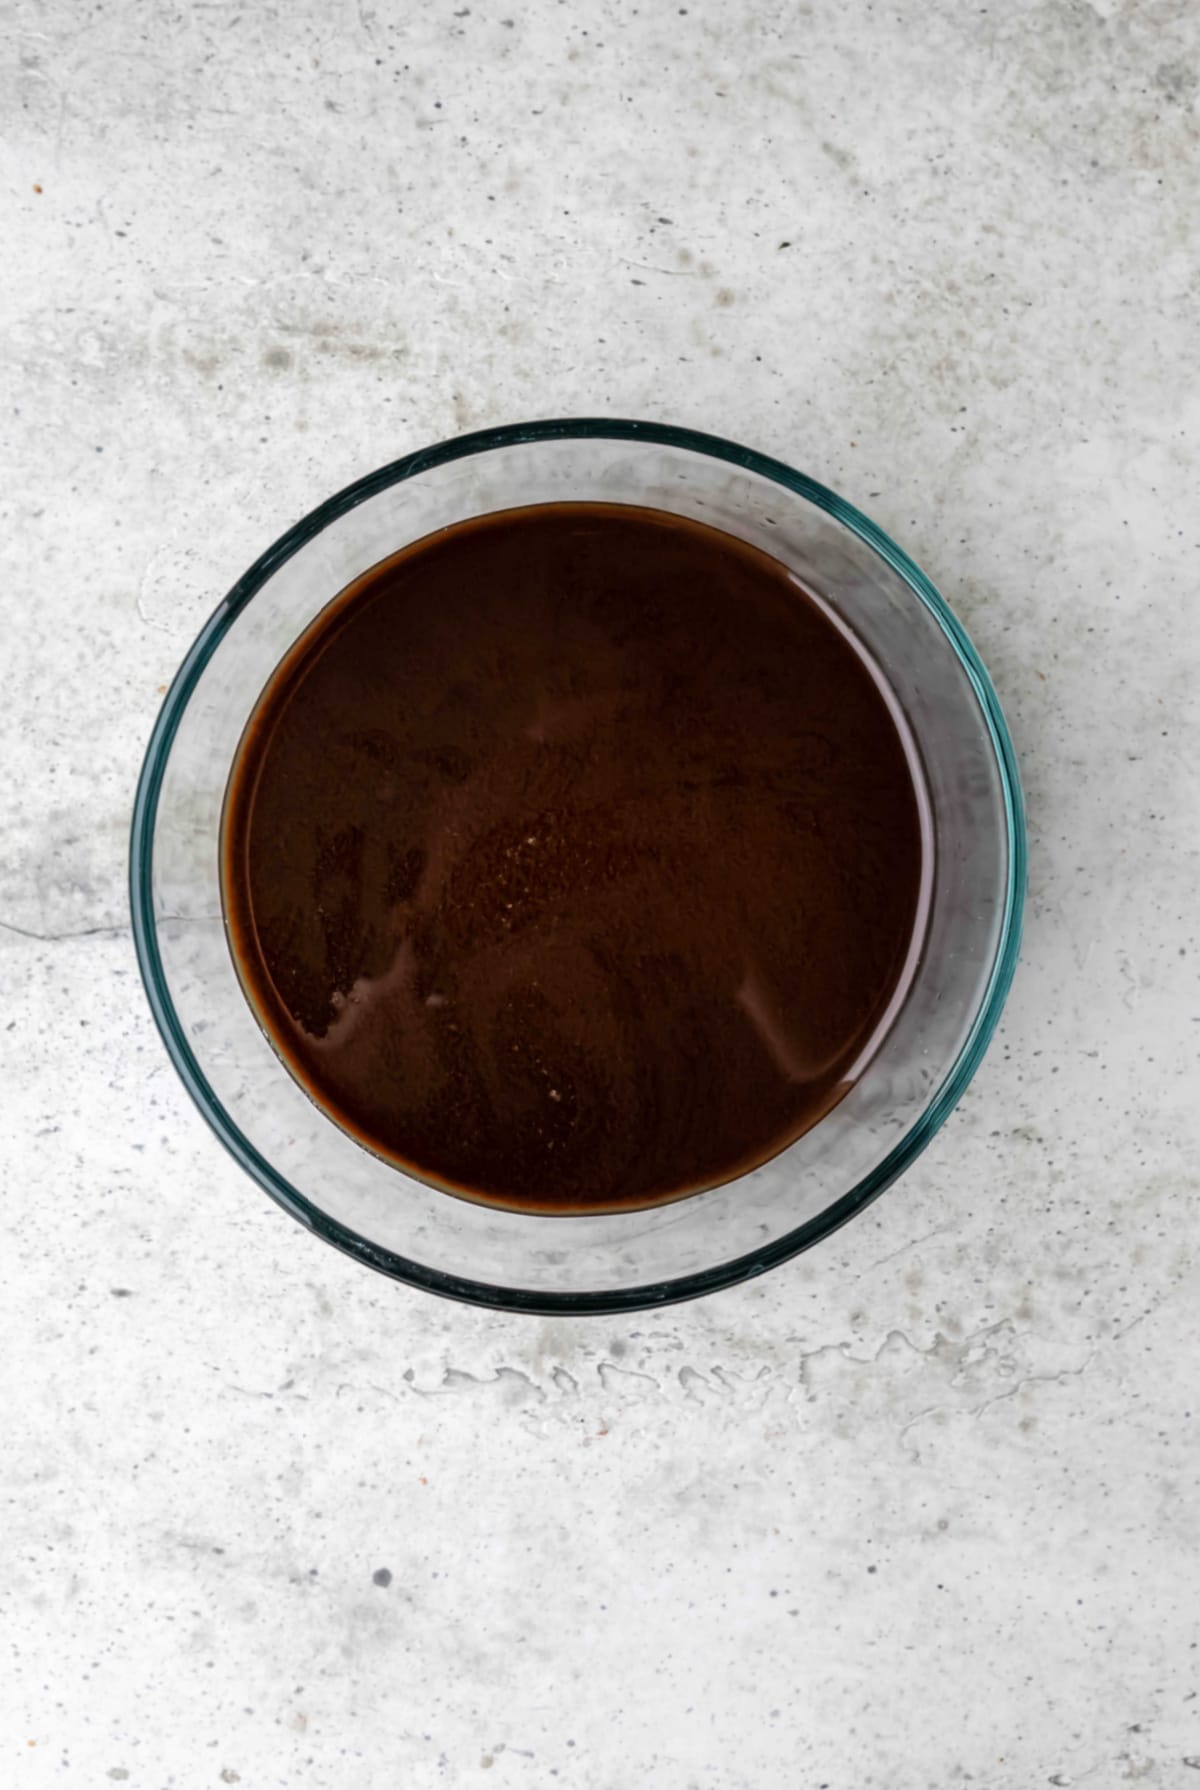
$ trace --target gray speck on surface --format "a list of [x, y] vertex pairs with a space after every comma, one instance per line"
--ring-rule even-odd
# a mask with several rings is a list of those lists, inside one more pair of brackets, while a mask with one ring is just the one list
[[1167, 99], [1178, 105], [1190, 105], [1200, 83], [1200, 77], [1194, 69], [1182, 61], [1173, 61], [1161, 64], [1156, 68], [1154, 76], [1155, 83]]
[[382, 1566], [373, 1573], [373, 1582], [377, 1587], [386, 1588], [391, 1585], [393, 1578], [391, 1570]]

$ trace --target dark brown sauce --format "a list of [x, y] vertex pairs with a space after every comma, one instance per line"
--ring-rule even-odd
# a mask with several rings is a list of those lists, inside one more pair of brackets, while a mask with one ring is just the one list
[[893, 711], [863, 653], [779, 562], [719, 531], [650, 509], [564, 502], [491, 515], [433, 535], [370, 570], [318, 616], [275, 673], [248, 726], [227, 789], [221, 866], [227, 928], [240, 979], [273, 1046], [316, 1103], [370, 1149], [445, 1189], [521, 1210], [560, 1212], [646, 1206], [734, 1178], [788, 1146], [838, 1101], [902, 988], [920, 919], [924, 839], [912, 769]]

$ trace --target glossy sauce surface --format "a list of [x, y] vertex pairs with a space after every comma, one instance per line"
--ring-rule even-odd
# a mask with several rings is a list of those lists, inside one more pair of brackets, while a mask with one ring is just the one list
[[275, 674], [247, 728], [226, 795], [222, 871], [227, 930], [241, 982], [278, 1053], [316, 1102], [369, 1148], [448, 1190], [519, 1209], [564, 1212], [649, 1205], [736, 1177], [790, 1144], [837, 1101], [902, 988], [921, 922], [923, 837], [911, 759], [877, 674], [845, 630], [772, 558], [712, 528], [648, 509], [556, 503], [488, 516], [429, 537], [374, 568], [323, 610]]

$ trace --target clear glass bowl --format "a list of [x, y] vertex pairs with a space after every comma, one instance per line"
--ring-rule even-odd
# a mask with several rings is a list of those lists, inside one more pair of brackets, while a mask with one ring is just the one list
[[[928, 1143], [965, 1089], [990, 1039], [1016, 967], [1025, 872], [1023, 809], [1013, 748], [991, 683], [965, 632], [928, 579], [880, 529], [838, 496], [783, 464], [713, 436], [642, 422], [587, 419], [532, 423], [472, 434], [406, 457], [360, 480], [297, 523], [246, 572], [209, 620], [178, 671], [153, 730], [136, 797], [130, 851], [134, 940], [150, 1004], [172, 1060], [208, 1123], [253, 1179], [301, 1222], [360, 1261], [403, 1281], [470, 1302], [544, 1313], [620, 1311], [684, 1299], [760, 1274], [834, 1231], [885, 1189]], [[783, 1153], [739, 1180], [659, 1208], [594, 1215], [526, 1215], [461, 1200], [409, 1177], [364, 1149], [312, 1104], [266, 1040], [242, 992], [227, 945], [220, 902], [219, 835], [225, 785], [244, 725], [272, 671], [319, 610], [359, 574], [409, 542], [474, 515], [558, 499], [640, 504], [703, 520], [767, 550], [836, 611], [884, 671], [918, 748], [932, 817], [933, 887], [921, 957], [898, 1016], [852, 1089], [826, 1118]]]

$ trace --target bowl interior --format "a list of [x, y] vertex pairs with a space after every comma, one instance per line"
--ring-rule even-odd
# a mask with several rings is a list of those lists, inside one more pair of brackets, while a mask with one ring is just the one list
[[[331, 1241], [384, 1271], [458, 1297], [539, 1310], [618, 1309], [688, 1296], [766, 1268], [836, 1227], [886, 1186], [932, 1135], [969, 1079], [994, 1025], [1015, 964], [1023, 870], [1020, 795], [1008, 737], [991, 686], [965, 635], [929, 582], [881, 532], [832, 494], [785, 467], [713, 438], [640, 423], [574, 422], [529, 425], [454, 441], [374, 473], [306, 518], [253, 566], [209, 621], [172, 686], [152, 738], [136, 802], [132, 858], [135, 941], [154, 1012], [177, 1067], [218, 1135], [273, 1197]], [[649, 505], [705, 521], [771, 552], [853, 632], [883, 672], [915, 746], [928, 807], [932, 876], [927, 926], [907, 996], [884, 1040], [838, 1107], [781, 1155], [737, 1181], [658, 1209], [579, 1216], [521, 1215], [449, 1197], [372, 1156], [314, 1106], [275, 1054], [246, 1003], [224, 936], [219, 877], [220, 820], [228, 774], [245, 724], [271, 672], [316, 613], [353, 579], [404, 544], [473, 515], [566, 499]]]

